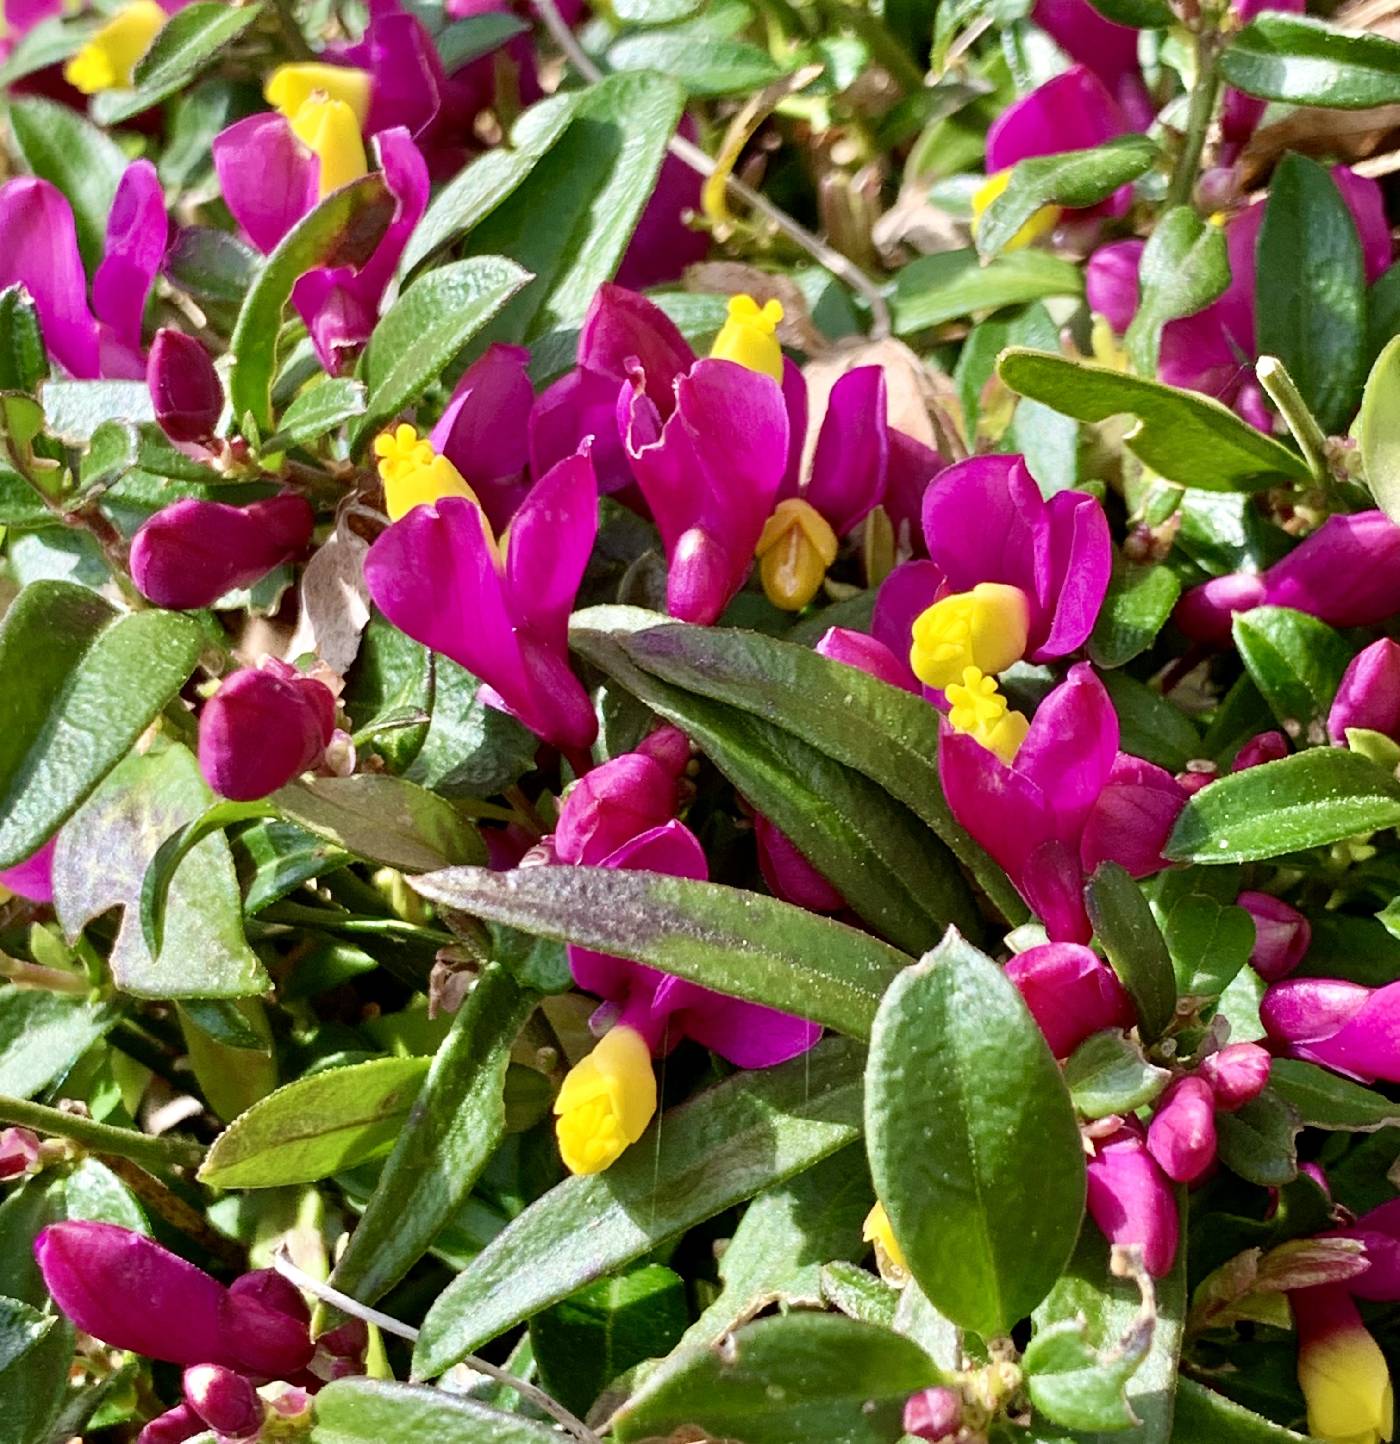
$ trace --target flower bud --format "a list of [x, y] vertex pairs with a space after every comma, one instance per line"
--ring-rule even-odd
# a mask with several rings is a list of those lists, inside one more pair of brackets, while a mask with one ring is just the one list
[[567, 1075], [553, 1106], [561, 1158], [573, 1174], [589, 1174], [606, 1170], [644, 1132], [657, 1108], [657, 1090], [650, 1052], [644, 1039], [631, 1026], [615, 1025]]
[[156, 334], [149, 353], [147, 368], [147, 381], [157, 422], [166, 436], [176, 443], [206, 443], [214, 436], [224, 405], [222, 385], [206, 350], [196, 338], [170, 328], [162, 328]]
[[131, 544], [130, 563], [131, 575], [140, 593], [158, 606], [179, 609], [207, 607], [232, 590], [251, 585], [277, 566], [299, 554], [310, 541], [316, 518], [307, 500], [293, 493], [285, 493], [241, 507], [200, 500], [184, 500], [159, 511], [138, 529]]
[[1249, 960], [1254, 969], [1268, 982], [1275, 982], [1293, 972], [1301, 962], [1310, 945], [1311, 929], [1306, 917], [1286, 902], [1271, 895], [1255, 891], [1245, 891], [1238, 896], [1237, 903], [1249, 913], [1255, 928], [1255, 939]]
[[1194, 762], [1185, 769], [1175, 775], [1175, 780], [1190, 797], [1218, 779], [1219, 769], [1211, 762], [1199, 763]]
[[40, 1156], [40, 1141], [32, 1131], [21, 1127], [13, 1127], [0, 1130], [0, 1181], [18, 1177], [33, 1170]]
[[907, 691], [916, 692], [918, 688], [915, 679], [885, 643], [872, 636], [845, 628], [831, 627], [819, 640], [814, 649], [818, 654], [856, 668], [871, 676]]
[[1088, 947], [1074, 943], [1051, 943], [1028, 949], [1007, 962], [1005, 972], [1019, 991], [1057, 1058], [1067, 1058], [1081, 1042], [1096, 1032], [1111, 1028], [1129, 1029], [1137, 1022], [1131, 1001], [1115, 974]]
[[1400, 528], [1378, 509], [1361, 513], [1330, 516], [1321, 527], [1264, 574], [1267, 604], [1304, 611], [1335, 627], [1367, 626], [1384, 621], [1400, 609]]
[[240, 802], [265, 797], [320, 761], [335, 729], [335, 700], [328, 688], [284, 663], [268, 657], [261, 668], [246, 669], [227, 677], [200, 713], [198, 749], [200, 768], [208, 784], [222, 796]]
[[183, 1402], [148, 1422], [137, 1436], [136, 1444], [184, 1444], [184, 1441], [207, 1432], [205, 1421], [187, 1404]]
[[1238, 772], [1289, 756], [1290, 748], [1285, 735], [1277, 730], [1256, 735], [1240, 748], [1232, 764], [1231, 771]]
[[1134, 1123], [1095, 1143], [1095, 1153], [1087, 1162], [1087, 1211], [1110, 1244], [1135, 1245], [1143, 1249], [1145, 1267], [1156, 1278], [1169, 1273], [1175, 1258], [1179, 1237], [1179, 1222], [1172, 1187], [1148, 1151], [1140, 1127]]
[[1105, 318], [1115, 332], [1121, 334], [1127, 330], [1140, 304], [1140, 284], [1139, 275], [1144, 242], [1135, 238], [1114, 242], [1098, 247], [1088, 261], [1085, 272], [1085, 291], [1091, 311]]
[[1214, 645], [1228, 645], [1232, 635], [1232, 620], [1235, 613], [1251, 610], [1266, 600], [1266, 584], [1260, 576], [1246, 573], [1235, 573], [1213, 578], [1187, 591], [1178, 602], [1173, 615], [1176, 624], [1191, 640]]
[[811, 911], [822, 912], [839, 911], [845, 907], [845, 898], [805, 857], [787, 835], [761, 814], [755, 814], [753, 821], [760, 870], [770, 890], [776, 897]]
[[53, 899], [53, 861], [56, 839], [56, 835], [29, 857], [9, 868], [0, 871], [0, 889], [35, 903], [51, 903]]
[[1220, 1112], [1233, 1113], [1259, 1095], [1267, 1084], [1270, 1076], [1272, 1059], [1268, 1051], [1255, 1042], [1229, 1045], [1204, 1059], [1196, 1071], [1214, 1093], [1215, 1107]]
[[186, 1369], [183, 1378], [183, 1388], [186, 1401], [212, 1431], [224, 1439], [241, 1440], [255, 1437], [261, 1430], [265, 1415], [264, 1407], [252, 1383], [242, 1375], [216, 1364], [202, 1364]]
[[677, 774], [653, 757], [639, 752], [625, 753], [593, 769], [572, 786], [560, 809], [554, 839], [555, 856], [560, 863], [598, 865], [615, 850], [638, 835], [673, 819], [677, 798]]
[[1293, 1292], [1289, 1295], [1299, 1340], [1298, 1380], [1306, 1401], [1309, 1434], [1318, 1439], [1348, 1444], [1377, 1444], [1391, 1437], [1393, 1420], [1392, 1387], [1384, 1355], [1366, 1327], [1346, 1287], [1339, 1285], [1325, 1285]]
[[284, 1314], [303, 1325], [309, 1327], [311, 1315], [301, 1292], [286, 1278], [273, 1269], [262, 1269], [243, 1274], [229, 1285], [230, 1296], [241, 1301], [250, 1301], [261, 1307]]
[[921, 1440], [938, 1441], [946, 1439], [957, 1433], [962, 1424], [962, 1399], [956, 1391], [943, 1387], [931, 1387], [911, 1396], [906, 1403], [903, 1415], [903, 1428], [905, 1433]]
[[1260, 1018], [1271, 1041], [1290, 1056], [1316, 1063], [1364, 1083], [1400, 1082], [1400, 982], [1373, 989], [1342, 980], [1307, 978], [1279, 982], [1268, 989], [1260, 1005]]
[[1345, 744], [1347, 729], [1368, 729], [1394, 738], [1400, 735], [1400, 645], [1388, 638], [1382, 638], [1364, 649], [1353, 658], [1343, 676], [1328, 716], [1328, 731], [1333, 743]]
[[1167, 1176], [1177, 1182], [1190, 1183], [1199, 1178], [1215, 1160], [1217, 1141], [1214, 1121], [1215, 1099], [1209, 1084], [1197, 1077], [1189, 1076], [1180, 1079], [1171, 1087], [1156, 1109], [1148, 1129], [1147, 1142], [1148, 1150]]

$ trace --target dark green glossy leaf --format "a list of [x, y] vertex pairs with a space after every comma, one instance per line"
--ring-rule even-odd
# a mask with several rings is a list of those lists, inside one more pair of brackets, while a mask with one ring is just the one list
[[448, 658], [432, 655], [432, 696], [430, 718], [426, 734], [405, 774], [409, 779], [445, 797], [489, 798], [530, 770], [540, 744], [533, 734], [513, 717], [481, 701], [479, 680]]
[[1084, 1209], [1084, 1158], [1069, 1094], [1044, 1038], [1011, 982], [990, 959], [952, 932], [927, 959], [900, 974], [884, 997], [873, 1032], [866, 1084], [866, 1127], [872, 1175], [912, 1274], [932, 1304], [956, 1324], [989, 1337], [1005, 1334], [1045, 1296], [1072, 1251]]
[[1229, 262], [1223, 227], [1203, 219], [1192, 205], [1180, 205], [1162, 214], [1143, 249], [1139, 274], [1141, 302], [1124, 338], [1137, 374], [1150, 377], [1156, 373], [1162, 328], [1170, 321], [1199, 312], [1223, 293], [1230, 281]]
[[1097, 665], [1104, 668], [1121, 667], [1151, 646], [1170, 615], [1180, 594], [1180, 584], [1174, 573], [1162, 566], [1136, 564], [1116, 560], [1109, 588], [1089, 642], [1090, 655]]
[[98, 1042], [117, 1020], [118, 1010], [111, 1006], [93, 1006], [85, 998], [6, 985], [0, 988], [0, 1095], [29, 1099], [63, 1077], [93, 1043]]
[[22, 285], [13, 285], [0, 292], [0, 390], [31, 392], [48, 373], [49, 368], [35, 304]]
[[1260, 1095], [1234, 1112], [1218, 1114], [1216, 1122], [1220, 1162], [1248, 1181], [1266, 1187], [1280, 1187], [1297, 1176], [1296, 1136], [1302, 1126], [1299, 1114], [1287, 1100], [1271, 1088], [1266, 1088]]
[[1182, 1378], [1178, 1383], [1176, 1414], [1170, 1438], [1171, 1444], [1311, 1444], [1311, 1436], [1300, 1435], [1261, 1416], [1190, 1378]]
[[530, 28], [528, 21], [507, 12], [481, 11], [448, 25], [434, 36], [434, 42], [446, 72], [450, 75], [471, 62], [500, 48], [515, 37], [528, 32]]
[[10, 866], [34, 853], [81, 804], [187, 679], [202, 646], [199, 626], [186, 616], [153, 610], [123, 616], [89, 589], [66, 581], [42, 581], [25, 588], [9, 609], [0, 630], [0, 866]]
[[766, 50], [744, 40], [661, 31], [653, 33], [629, 36], [617, 41], [608, 51], [608, 63], [617, 71], [648, 71], [662, 74], [680, 83], [691, 96], [710, 97], [757, 91], [785, 74]]
[[1278, 478], [1304, 479], [1309, 475], [1305, 463], [1280, 443], [1257, 431], [1216, 400], [1112, 369], [1052, 354], [1014, 348], [1004, 354], [998, 370], [1011, 389], [1084, 422], [1100, 422], [1125, 413], [1138, 417], [1138, 424], [1123, 437], [1128, 449], [1158, 474], [1181, 485], [1221, 491], [1257, 490], [1277, 483]]
[[426, 1440], [436, 1444], [558, 1444], [560, 1433], [550, 1425], [493, 1409], [481, 1403], [435, 1390], [365, 1378], [350, 1378], [333, 1381], [317, 1395], [309, 1444], [388, 1444], [392, 1441]]
[[1078, 266], [1036, 249], [1021, 249], [983, 264], [975, 249], [969, 248], [923, 256], [905, 265], [896, 275], [891, 300], [896, 334], [905, 335], [930, 329], [946, 322], [1052, 296], [1080, 295], [1083, 284]]
[[47, 1438], [47, 1432], [57, 1414], [67, 1388], [67, 1372], [74, 1345], [74, 1331], [66, 1319], [47, 1314], [15, 1299], [0, 1298], [0, 1396], [6, 1400], [6, 1408], [0, 1411], [0, 1444], [33, 1444]]
[[1400, 102], [1400, 45], [1379, 35], [1344, 30], [1317, 19], [1281, 13], [1267, 13], [1257, 17], [1236, 36], [1221, 57], [1220, 70], [1227, 82], [1252, 95], [1298, 104], [1343, 109], [1363, 109]]
[[1142, 1037], [1149, 1043], [1160, 1037], [1174, 1018], [1177, 991], [1171, 958], [1155, 918], [1137, 882], [1116, 862], [1104, 862], [1097, 868], [1086, 889], [1086, 900], [1092, 925], [1108, 959], [1134, 1001]]
[[1380, 1128], [1400, 1124], [1400, 1104], [1375, 1091], [1343, 1078], [1327, 1069], [1302, 1060], [1278, 1058], [1273, 1061], [1269, 1086], [1281, 1098], [1295, 1109], [1304, 1126], [1350, 1132], [1372, 1132]]
[[1079, 1046], [1065, 1063], [1064, 1078], [1077, 1112], [1087, 1120], [1134, 1112], [1159, 1095], [1170, 1079], [1170, 1072], [1147, 1062], [1140, 1047], [1120, 1031], [1108, 1030], [1092, 1035]]
[[1094, 8], [1109, 19], [1126, 26], [1148, 29], [1170, 27], [1176, 18], [1166, 0], [1093, 0]]
[[859, 1136], [864, 1050], [850, 1040], [830, 1038], [805, 1055], [771, 1069], [739, 1074], [664, 1114], [622, 1158], [603, 1174], [569, 1177], [534, 1202], [484, 1249], [437, 1299], [425, 1319], [413, 1362], [416, 1376], [433, 1377], [482, 1344], [585, 1285], [651, 1252], [666, 1240], [814, 1164]]
[[1193, 796], [1179, 817], [1164, 853], [1169, 859], [1209, 864], [1259, 860], [1338, 842], [1352, 835], [1400, 825], [1400, 785], [1388, 773], [1363, 757], [1340, 748], [1314, 748], [1285, 758], [1225, 776]]
[[1173, 771], [1180, 771], [1194, 758], [1206, 756], [1200, 736], [1190, 719], [1158, 693], [1124, 671], [1107, 672], [1102, 679], [1119, 719], [1121, 750]]
[[261, 260], [257, 252], [233, 235], [213, 228], [192, 226], [180, 230], [167, 253], [163, 271], [171, 282], [203, 303], [216, 303], [238, 307], [257, 276]]
[[1267, 606], [1236, 615], [1233, 621], [1234, 640], [1247, 669], [1284, 731], [1297, 742], [1326, 742], [1325, 721], [1337, 688], [1351, 658], [1352, 649], [1336, 631], [1312, 616], [1288, 608]]

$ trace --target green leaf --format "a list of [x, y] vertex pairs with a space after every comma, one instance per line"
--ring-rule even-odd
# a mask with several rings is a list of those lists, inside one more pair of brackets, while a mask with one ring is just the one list
[[196, 662], [203, 639], [198, 624], [186, 616], [154, 610], [122, 615], [88, 588], [65, 581], [38, 581], [23, 589], [0, 625], [0, 867], [9, 867], [33, 854], [81, 804], [185, 682]]
[[1099, 667], [1110, 669], [1123, 666], [1151, 646], [1170, 615], [1180, 594], [1180, 582], [1174, 573], [1164, 566], [1129, 563], [1115, 557], [1112, 579], [1089, 642], [1090, 657]]
[[1335, 693], [1352, 655], [1352, 649], [1335, 630], [1310, 615], [1283, 607], [1265, 606], [1234, 615], [1233, 638], [1247, 669], [1284, 731], [1298, 743], [1326, 744], [1326, 719]]
[[907, 335], [937, 327], [947, 322], [1053, 296], [1078, 296], [1084, 286], [1078, 266], [1042, 250], [1022, 249], [984, 263], [972, 247], [920, 257], [901, 268], [895, 276], [891, 299], [896, 335]]
[[1202, 740], [1189, 718], [1155, 691], [1125, 672], [1115, 670], [1103, 675], [1102, 680], [1119, 719], [1121, 750], [1173, 771], [1183, 770], [1192, 759], [1208, 754], [1202, 752]]
[[986, 208], [977, 225], [975, 235], [978, 254], [989, 259], [1003, 250], [1037, 211], [1048, 205], [1082, 208], [1096, 205], [1146, 173], [1156, 162], [1160, 153], [1156, 144], [1141, 134], [1115, 138], [1100, 146], [1032, 157], [1016, 163], [1005, 187]]
[[237, 1117], [213, 1144], [199, 1172], [200, 1182], [219, 1188], [262, 1188], [317, 1181], [387, 1151], [402, 1130], [428, 1073], [429, 1060], [418, 1057], [388, 1057], [313, 1073], [277, 1089]]
[[405, 774], [411, 780], [447, 798], [468, 797], [481, 799], [490, 797], [531, 770], [540, 743], [518, 720], [481, 700], [479, 680], [450, 659], [435, 653], [432, 657], [432, 703], [427, 733]]
[[864, 1050], [849, 1040], [829, 1037], [803, 1056], [768, 1070], [739, 1073], [665, 1114], [605, 1173], [569, 1177], [531, 1204], [500, 1233], [437, 1298], [424, 1321], [414, 1358], [414, 1376], [432, 1378], [489, 1340], [587, 1284], [625, 1266], [697, 1224], [811, 1166], [859, 1136]]
[[1197, 313], [1220, 296], [1230, 283], [1230, 268], [1223, 227], [1203, 219], [1191, 205], [1179, 205], [1161, 215], [1143, 250], [1139, 274], [1141, 302], [1124, 338], [1135, 371], [1142, 376], [1155, 376], [1163, 326], [1173, 320]]
[[17, 80], [63, 63], [87, 42], [100, 26], [104, 17], [95, 14], [77, 21], [58, 16], [43, 20], [26, 31], [17, 41], [0, 69], [0, 87], [11, 88]]
[[499, 49], [512, 39], [529, 31], [529, 22], [507, 12], [481, 11], [468, 18], [448, 25], [434, 36], [434, 42], [446, 72], [450, 76], [462, 67], [481, 57]]
[[1268, 203], [1258, 240], [1258, 268], [1269, 281], [1259, 292], [1256, 321], [1257, 351], [1280, 359], [1325, 432], [1339, 431], [1352, 419], [1362, 379], [1366, 317], [1366, 283], [1361, 244], [1352, 215], [1328, 169], [1310, 158], [1292, 152], [1284, 156], [1270, 182]]
[[136, 423], [154, 422], [154, 412], [149, 389], [143, 381], [49, 381], [41, 384], [40, 395], [44, 410], [44, 421], [47, 434], [73, 445], [87, 444], [102, 426], [114, 420]]
[[1261, 860], [1338, 842], [1350, 836], [1400, 825], [1400, 783], [1365, 758], [1341, 748], [1313, 748], [1286, 758], [1225, 776], [1193, 796], [1178, 819], [1164, 853], [1169, 860], [1211, 864]]
[[619, 0], [613, 9], [617, 19], [627, 24], [645, 25], [664, 25], [688, 18], [702, 8], [703, 0]]
[[1177, 992], [1171, 957], [1152, 912], [1137, 883], [1121, 865], [1109, 861], [1099, 864], [1086, 889], [1086, 901], [1093, 928], [1112, 967], [1133, 999], [1143, 1040], [1152, 1043], [1167, 1029], [1174, 1017]]
[[823, 1266], [821, 1270], [822, 1298], [848, 1317], [887, 1328], [893, 1327], [902, 1292], [888, 1285], [865, 1269], [853, 1264], [838, 1261]]
[[278, 431], [262, 444], [264, 454], [308, 445], [362, 415], [366, 408], [366, 391], [363, 383], [348, 377], [326, 379], [300, 393], [280, 418]]
[[1255, 941], [1254, 923], [1245, 909], [1194, 892], [1176, 900], [1165, 917], [1163, 931], [1173, 965], [1179, 995], [1214, 999], [1223, 993], [1248, 960]]
[[861, 1039], [868, 1036], [882, 992], [909, 957], [866, 933], [768, 896], [721, 885], [639, 871], [575, 866], [496, 873], [483, 868], [456, 868], [411, 879], [413, 888], [434, 903], [483, 919], [636, 961], [720, 992], [797, 1014]]
[[0, 1414], [0, 1444], [32, 1444], [45, 1439], [68, 1388], [68, 1369], [74, 1346], [74, 1332], [67, 1320], [40, 1312], [27, 1304], [10, 1298], [0, 1298], [0, 1395], [8, 1405]]
[[531, 1319], [529, 1334], [543, 1389], [567, 1408], [582, 1418], [611, 1381], [646, 1359], [664, 1357], [678, 1344], [689, 1317], [685, 1281], [670, 1269], [658, 1264], [648, 1264], [590, 1285]]
[[333, 1285], [363, 1302], [374, 1302], [410, 1270], [471, 1192], [480, 1173], [505, 1133], [506, 1117], [503, 1093], [510, 1050], [537, 998], [518, 987], [500, 964], [487, 965], [454, 1019], [450, 1032], [437, 1050], [414, 1107], [378, 1177], [376, 1188], [333, 1272]]
[[559, 1444], [561, 1436], [556, 1428], [518, 1415], [502, 1413], [476, 1401], [431, 1389], [359, 1377], [333, 1381], [315, 1396], [314, 1420], [309, 1436], [310, 1444], [387, 1444], [391, 1441], [423, 1440], [438, 1444]]
[[838, 1315], [798, 1312], [749, 1324], [732, 1335], [724, 1349], [678, 1353], [655, 1370], [612, 1419], [618, 1440], [630, 1441], [667, 1436], [684, 1424], [702, 1428], [707, 1437], [741, 1439], [747, 1444], [790, 1444], [797, 1439], [821, 1439], [824, 1444], [892, 1444], [900, 1437], [903, 1406], [911, 1392], [942, 1382], [942, 1373], [915, 1342], [883, 1329]]
[[692, 97], [717, 97], [759, 90], [782, 77], [786, 72], [775, 63], [767, 50], [748, 42], [724, 37], [704, 36], [687, 31], [674, 33], [660, 32], [629, 36], [615, 42], [608, 51], [608, 63], [617, 72], [655, 72], [679, 82]]
[[351, 445], [355, 448], [421, 396], [436, 380], [459, 350], [478, 333], [530, 279], [528, 271], [499, 256], [485, 256], [458, 262], [435, 269], [410, 286], [378, 323], [363, 355], [359, 371], [369, 389], [365, 411], [351, 431]]
[[237, 307], [251, 288], [261, 265], [261, 258], [253, 248], [230, 233], [208, 227], [192, 226], [179, 230], [166, 256], [163, 272], [171, 282], [204, 304], [214, 303]]
[[148, 867], [165, 838], [207, 810], [214, 799], [192, 754], [180, 745], [167, 743], [126, 758], [60, 833], [54, 861], [55, 909], [70, 941], [91, 921], [118, 906], [124, 915], [108, 960], [115, 980], [124, 991], [146, 997], [233, 997], [263, 992], [269, 985], [267, 974], [244, 938], [240, 897], [228, 844], [220, 833], [205, 838], [180, 862], [169, 888], [161, 948], [156, 956], [147, 948], [141, 924], [142, 891]]
[[600, 283], [612, 277], [653, 188], [668, 143], [680, 119], [685, 94], [675, 82], [653, 73], [635, 72], [610, 75], [583, 93], [569, 125], [512, 193], [472, 230], [467, 247], [473, 255], [508, 255], [536, 277], [484, 339], [535, 342], [550, 332], [579, 325]]
[[1278, 1058], [1273, 1061], [1269, 1082], [1273, 1091], [1296, 1110], [1304, 1126], [1321, 1128], [1333, 1131], [1368, 1132], [1400, 1124], [1400, 1104], [1377, 1092], [1340, 1077], [1329, 1070], [1302, 1060]]
[[317, 777], [292, 783], [273, 795], [271, 801], [286, 817], [359, 857], [408, 872], [426, 872], [457, 863], [485, 861], [485, 847], [477, 833], [449, 802], [409, 782], [384, 774], [366, 773], [344, 778]]
[[1124, 413], [1136, 416], [1139, 423], [1124, 436], [1124, 445], [1154, 472], [1181, 485], [1217, 491], [1256, 490], [1277, 484], [1277, 478], [1307, 479], [1306, 464], [1282, 444], [1254, 429], [1215, 399], [1108, 368], [1048, 353], [1012, 348], [1003, 355], [998, 372], [1011, 389], [1084, 422], [1101, 422]]
[[28, 1099], [65, 1076], [79, 1058], [113, 1026], [120, 1014], [111, 1005], [93, 1005], [83, 998], [7, 985], [0, 987], [0, 1095]]
[[177, 1010], [190, 1068], [212, 1112], [225, 1123], [231, 1122], [274, 1091], [278, 1082], [278, 1069], [272, 1030], [261, 997], [244, 997], [225, 1005], [244, 1025], [254, 1041], [250, 1048], [244, 1039], [232, 1043], [228, 1038], [235, 1025], [226, 1017], [216, 1031], [207, 1009], [202, 1010], [204, 1027], [185, 1007]]
[[1183, 1377], [1178, 1381], [1175, 1419], [1170, 1437], [1171, 1444], [1313, 1444], [1312, 1436], [1303, 1436], [1273, 1422], [1189, 1378]]
[[1267, 1086], [1262, 1093], [1235, 1112], [1217, 1114], [1218, 1156], [1222, 1163], [1247, 1181], [1266, 1187], [1281, 1187], [1297, 1176], [1296, 1136], [1303, 1125], [1298, 1113], [1279, 1093]]
[[9, 100], [8, 115], [13, 140], [23, 165], [30, 173], [52, 183], [66, 196], [73, 210], [79, 246], [89, 274], [103, 258], [108, 217], [115, 191], [129, 161], [116, 142], [72, 107], [37, 96], [16, 96]]
[[1077, 1112], [1087, 1120], [1135, 1112], [1160, 1094], [1171, 1077], [1169, 1071], [1148, 1063], [1138, 1045], [1119, 1031], [1107, 1030], [1091, 1036], [1078, 1047], [1065, 1064], [1064, 1078]]
[[[638, 680], [624, 673], [616, 654], [671, 685], [743, 710], [794, 734], [824, 755], [867, 776], [922, 819], [946, 843], [1009, 922], [1024, 920], [1027, 910], [1002, 872], [954, 820], [943, 798], [937, 767], [938, 723], [923, 700], [801, 646], [751, 632], [676, 624], [634, 608], [598, 607], [574, 615], [570, 643], [596, 665], [635, 688]], [[662, 695], [652, 691], [644, 700], [655, 707]]]
[[866, 1081], [866, 1126], [873, 1181], [913, 1276], [933, 1306], [955, 1323], [988, 1338], [1005, 1334], [1046, 1295], [1072, 1251], [1083, 1214], [1085, 1187], [1084, 1157], [1070, 1096], [1047, 1044], [1016, 989], [992, 961], [952, 932], [932, 954], [897, 977], [882, 1001], [874, 1029]]
[[1149, 29], [1170, 27], [1175, 21], [1175, 16], [1166, 0], [1093, 0], [1094, 8], [1103, 15], [1119, 24], [1131, 27]]
[[1377, 34], [1362, 34], [1301, 16], [1272, 13], [1257, 17], [1236, 36], [1221, 56], [1219, 70], [1228, 83], [1250, 94], [1269, 99], [1339, 109], [1366, 109], [1400, 102], [1400, 45]]
[[1151, 1338], [1150, 1325], [1134, 1334], [1129, 1349], [1104, 1356], [1088, 1341], [1086, 1325], [1078, 1320], [1064, 1320], [1036, 1331], [1021, 1361], [1031, 1402], [1040, 1413], [1058, 1425], [1078, 1430], [1119, 1431], [1137, 1422], [1124, 1393], [1127, 1384], [1142, 1362]]
[[262, 14], [261, 2], [233, 7], [220, 0], [200, 0], [170, 17], [135, 66], [132, 77], [134, 88], [108, 91], [93, 98], [93, 117], [105, 126], [117, 124], [147, 110], [187, 87], [197, 76], [209, 68], [215, 57], [249, 28]]
[[1400, 518], [1400, 335], [1396, 335], [1386, 345], [1377, 359], [1366, 382], [1355, 430], [1363, 464], [1365, 479], [1379, 507], [1393, 520]]
[[329, 194], [291, 229], [265, 261], [244, 298], [230, 342], [231, 364], [226, 381], [235, 424], [240, 427], [250, 414], [260, 434], [273, 431], [271, 388], [277, 360], [277, 346], [282, 317], [297, 279], [313, 267], [364, 264], [374, 250], [392, 214], [395, 202], [381, 173], [375, 171]]
[[0, 292], [0, 390], [31, 392], [48, 373], [49, 367], [35, 305], [27, 290], [21, 285], [13, 285]]

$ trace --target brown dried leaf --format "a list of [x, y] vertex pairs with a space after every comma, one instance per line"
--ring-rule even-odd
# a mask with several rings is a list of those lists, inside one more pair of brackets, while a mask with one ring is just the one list
[[368, 591], [362, 569], [369, 545], [346, 526], [339, 526], [306, 566], [300, 584], [300, 618], [285, 655], [290, 659], [310, 651], [316, 653], [333, 671], [344, 676], [358, 654], [361, 636], [370, 616]]
[[1256, 131], [1240, 157], [1241, 184], [1247, 188], [1254, 185], [1267, 174], [1286, 151], [1296, 151], [1350, 164], [1374, 154], [1400, 126], [1400, 105], [1390, 105], [1362, 111], [1348, 111], [1302, 107], [1281, 119]]

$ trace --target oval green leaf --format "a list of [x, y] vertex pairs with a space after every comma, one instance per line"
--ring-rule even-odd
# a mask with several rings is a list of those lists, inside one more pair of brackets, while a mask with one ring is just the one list
[[1365, 109], [1400, 102], [1400, 45], [1382, 36], [1344, 30], [1317, 19], [1272, 12], [1256, 18], [1237, 35], [1221, 56], [1220, 71], [1228, 83], [1255, 96], [1297, 104], [1342, 109]]
[[1086, 889], [1086, 902], [1092, 925], [1106, 956], [1133, 999], [1142, 1037], [1149, 1043], [1160, 1037], [1173, 1019], [1177, 997], [1176, 982], [1170, 955], [1157, 922], [1137, 882], [1118, 863], [1107, 861], [1098, 866]]
[[430, 1441], [434, 1444], [558, 1444], [562, 1437], [555, 1427], [514, 1414], [503, 1413], [478, 1402], [436, 1390], [366, 1378], [348, 1378], [331, 1382], [316, 1396], [313, 1421], [309, 1437], [311, 1444], [386, 1444], [390, 1441]]
[[1326, 720], [1335, 693], [1352, 655], [1352, 649], [1335, 630], [1310, 615], [1284, 607], [1264, 606], [1234, 615], [1232, 636], [1248, 671], [1285, 732], [1300, 743], [1322, 744], [1327, 741]]
[[1366, 481], [1378, 505], [1393, 521], [1400, 520], [1400, 335], [1396, 335], [1386, 345], [1377, 359], [1366, 382], [1356, 429]]

